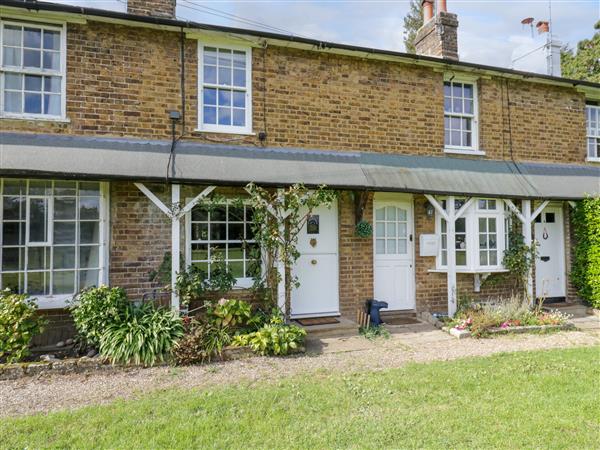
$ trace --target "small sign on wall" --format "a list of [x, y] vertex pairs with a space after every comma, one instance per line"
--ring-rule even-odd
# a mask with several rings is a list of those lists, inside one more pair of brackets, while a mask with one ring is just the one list
[[437, 256], [439, 252], [440, 242], [439, 236], [435, 234], [421, 234], [420, 237], [420, 253], [419, 251], [420, 256]]

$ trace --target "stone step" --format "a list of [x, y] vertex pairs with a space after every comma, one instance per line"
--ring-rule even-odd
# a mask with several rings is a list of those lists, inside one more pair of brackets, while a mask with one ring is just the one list
[[558, 303], [554, 304], [544, 304], [543, 309], [548, 311], [553, 310], [558, 310], [566, 314], [570, 314], [575, 318], [582, 317], [586, 317], [588, 314], [588, 307], [580, 303]]
[[403, 318], [415, 318], [418, 316], [417, 315], [416, 311], [412, 310], [408, 310], [392, 311], [381, 310], [380, 315], [382, 319]]
[[307, 331], [307, 339], [316, 339], [328, 337], [343, 337], [357, 335], [358, 333], [358, 323], [342, 317], [338, 317], [339, 323], [331, 324], [316, 325], [304, 326], [296, 322], [294, 323]]

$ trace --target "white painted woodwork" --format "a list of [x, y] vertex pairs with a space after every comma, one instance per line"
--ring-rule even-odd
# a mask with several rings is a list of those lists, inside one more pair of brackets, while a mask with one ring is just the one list
[[565, 297], [566, 291], [565, 257], [563, 212], [561, 206], [548, 206], [542, 211], [538, 220], [534, 222], [535, 238], [539, 243], [538, 256], [536, 260], [536, 297], [541, 298]]
[[291, 309], [291, 317], [302, 317], [339, 315], [339, 271], [338, 244], [338, 208], [335, 202], [331, 207], [321, 206], [314, 209], [311, 215], [319, 218], [318, 232], [309, 233], [309, 228], [306, 223], [298, 235], [298, 249], [301, 255], [293, 268], [293, 274], [298, 277], [299, 287], [292, 290]]
[[374, 200], [374, 230], [373, 235], [374, 257], [374, 298], [379, 301], [388, 302], [388, 310], [406, 310], [415, 309], [414, 262], [414, 249], [412, 200], [392, 200], [384, 201]]

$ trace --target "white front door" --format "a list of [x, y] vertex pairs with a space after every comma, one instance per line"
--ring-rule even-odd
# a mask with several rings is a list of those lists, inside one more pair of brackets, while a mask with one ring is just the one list
[[292, 290], [291, 313], [292, 317], [309, 317], [339, 315], [338, 232], [338, 222], [337, 203], [328, 208], [323, 206], [314, 209], [300, 233], [298, 239], [298, 249], [301, 255], [292, 271], [297, 276], [300, 286]]
[[387, 302], [390, 310], [406, 310], [415, 308], [414, 267], [413, 236], [413, 218], [411, 201], [374, 201], [374, 299]]
[[562, 208], [559, 206], [547, 206], [535, 220], [535, 240], [539, 242], [538, 255], [536, 262], [536, 297], [543, 298], [565, 297], [566, 288], [564, 238], [563, 219]]

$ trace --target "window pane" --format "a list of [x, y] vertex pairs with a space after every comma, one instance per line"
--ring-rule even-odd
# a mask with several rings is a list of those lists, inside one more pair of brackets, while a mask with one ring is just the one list
[[461, 218], [456, 221], [456, 232], [460, 232], [465, 233], [466, 231], [466, 223], [465, 218]]
[[60, 70], [60, 53], [52, 51], [43, 51], [43, 68], [53, 70]]
[[76, 189], [77, 189], [75, 181], [54, 181], [54, 195], [76, 195]]
[[220, 66], [227, 67], [231, 67], [232, 65], [232, 51], [227, 49], [218, 49], [218, 65]]
[[204, 68], [203, 79], [204, 83], [208, 83], [215, 84], [217, 83], [217, 71], [215, 66], [206, 66], [205, 64]]
[[55, 115], [60, 115], [61, 111], [61, 99], [60, 95], [48, 95], [48, 94], [44, 96], [44, 114]]
[[99, 205], [100, 201], [99, 197], [80, 197], [79, 204], [80, 202], [80, 220], [95, 220], [99, 219]]
[[229, 221], [232, 222], [239, 222], [244, 220], [244, 207], [240, 207], [230, 206], [228, 211], [229, 215]]
[[376, 219], [379, 220], [384, 220], [385, 218], [385, 209], [383, 208], [379, 208], [378, 210], [377, 208], [375, 215], [376, 213]]
[[54, 271], [53, 274], [53, 294], [71, 294], [75, 292], [75, 271]]
[[99, 246], [81, 246], [79, 255], [79, 268], [95, 268], [100, 266], [99, 261]]
[[6, 73], [4, 78], [5, 82], [5, 89], [17, 90], [21, 90], [22, 86], [23, 76], [19, 74], [16, 74]]
[[387, 207], [386, 210], [386, 220], [396, 220], [396, 208], [394, 207]]
[[496, 219], [494, 218], [490, 218], [489, 220], [488, 218], [489, 231], [495, 233], [496, 231]]
[[31, 198], [29, 205], [29, 242], [47, 242], [48, 218], [48, 198]]
[[244, 227], [243, 223], [230, 223], [229, 226], [229, 234], [228, 239], [231, 240], [243, 240], [244, 238]]
[[497, 265], [498, 263], [497, 257], [497, 253], [496, 251], [492, 251], [489, 255], [489, 264], [492, 265]]
[[245, 108], [245, 92], [235, 91], [233, 93], [233, 106], [236, 107], [241, 108]]
[[25, 245], [25, 222], [4, 222], [2, 229], [2, 241], [4, 245]]
[[43, 45], [44, 49], [60, 50], [60, 32], [51, 30], [44, 30], [43, 37]]
[[206, 105], [216, 105], [217, 103], [216, 98], [217, 100], [217, 90], [212, 88], [205, 88], [204, 90], [203, 97], [205, 106]]
[[208, 244], [192, 244], [191, 249], [192, 247], [191, 253], [192, 251], [191, 257], [192, 261], [207, 260], [208, 260]]
[[54, 222], [54, 244], [70, 244], [75, 243], [75, 222]]
[[216, 206], [212, 209], [210, 213], [210, 217], [212, 221], [225, 221], [226, 219], [226, 207], [223, 205], [219, 205], [221, 206]]
[[27, 292], [31, 295], [46, 295], [49, 293], [48, 286], [48, 272], [29, 272], [28, 275], [27, 288]]
[[376, 227], [375, 232], [376, 236], [383, 237], [385, 236], [385, 223], [378, 222], [377, 224], [376, 222]]
[[216, 116], [217, 108], [215, 107], [204, 107], [203, 112], [203, 123], [208, 124], [216, 124]]
[[234, 108], [233, 111], [233, 117], [232, 124], [235, 126], [245, 126], [245, 110], [241, 109]]
[[239, 68], [244, 69], [246, 66], [246, 52], [242, 51], [233, 51], [233, 64], [234, 68]]
[[53, 259], [53, 269], [66, 269], [75, 268], [75, 246], [55, 246], [53, 252], [54, 250]]
[[7, 112], [18, 113], [22, 113], [22, 94], [19, 92], [11, 92], [5, 91], [4, 100], [4, 110]]
[[396, 224], [394, 223], [388, 223], [387, 226], [387, 237], [396, 237]]
[[229, 269], [234, 277], [239, 278], [245, 277], [244, 276], [244, 262], [242, 261], [232, 261], [228, 263], [228, 265]]
[[84, 288], [98, 285], [99, 270], [84, 270], [79, 272], [79, 285], [78, 290], [84, 289]]
[[232, 78], [232, 70], [229, 68], [219, 67], [218, 72], [218, 83], [222, 85], [231, 85], [232, 83], [231, 76]]
[[5, 47], [3, 49], [3, 66], [12, 66], [21, 67], [21, 48]]
[[87, 243], [99, 243], [99, 222], [82, 222], [78, 225], [80, 225], [80, 243], [84, 244]]
[[201, 206], [197, 206], [193, 208], [192, 213], [192, 220], [195, 221], [207, 221], [208, 219], [208, 211], [205, 207]]
[[28, 255], [27, 266], [29, 270], [50, 269], [50, 247], [28, 247]]
[[488, 264], [488, 255], [487, 251], [480, 251], [480, 265], [487, 266]]
[[231, 108], [227, 107], [223, 107], [225, 108], [218, 108], [218, 121], [219, 125], [231, 125]]
[[61, 89], [61, 77], [53, 76], [44, 76], [44, 89], [46, 92], [59, 93], [60, 93]]
[[230, 243], [228, 246], [227, 255], [227, 259], [232, 260], [243, 259], [244, 257], [243, 244], [241, 243]]
[[457, 251], [456, 254], [456, 264], [460, 266], [466, 266], [466, 260], [467, 260], [466, 256], [466, 252], [462, 251], [461, 252]]
[[54, 220], [74, 220], [76, 217], [76, 201], [75, 197], [54, 197]]
[[233, 85], [236, 86], [241, 87], [245, 87], [246, 85], [246, 74], [245, 70], [234, 70], [233, 73]]
[[220, 89], [219, 88], [218, 95], [218, 102], [219, 106], [231, 106], [231, 91]]
[[487, 230], [487, 220], [484, 218], [479, 218], [479, 228], [480, 232], [486, 232]]
[[208, 240], [208, 223], [194, 223], [196, 224], [192, 224], [191, 233], [192, 231], [192, 240]]
[[25, 49], [23, 52], [23, 67], [41, 68], [41, 51], [37, 50], [29, 50]]
[[2, 250], [2, 270], [7, 271], [23, 270], [24, 266], [24, 254], [22, 248], [10, 248], [4, 247]]
[[4, 275], [0, 274], [0, 278], [2, 289], [8, 289], [12, 292], [18, 293], [22, 293], [23, 289], [23, 273], [5, 273]]
[[396, 245], [396, 240], [394, 239], [388, 239], [387, 242], [387, 254], [396, 254], [397, 250]]
[[204, 62], [205, 64], [209, 64], [216, 65], [217, 63], [217, 55], [216, 48], [210, 47], [205, 47], [204, 50]]
[[25, 205], [24, 199], [21, 197], [15, 197], [5, 196], [3, 199], [3, 220], [17, 220], [24, 219]]
[[226, 224], [224, 223], [211, 223], [210, 226], [210, 239], [213, 240], [226, 240]]
[[22, 43], [22, 29], [20, 26], [10, 25], [5, 25], [3, 31], [3, 45], [15, 46], [19, 47]]
[[377, 239], [376, 242], [376, 253], [379, 254], [384, 254], [385, 252], [385, 240], [383, 239]]
[[40, 114], [42, 111], [42, 98], [41, 94], [25, 93], [25, 97], [24, 112], [29, 113], [36, 114]]
[[398, 250], [397, 248], [398, 254], [406, 254], [407, 252], [407, 240], [405, 239], [399, 239], [398, 242]]
[[35, 48], [41, 48], [41, 36], [42, 30], [38, 28], [24, 28], [24, 36], [23, 43], [24, 47]]
[[100, 184], [97, 182], [80, 182], [79, 185], [79, 194], [82, 196], [99, 196], [100, 194]]

